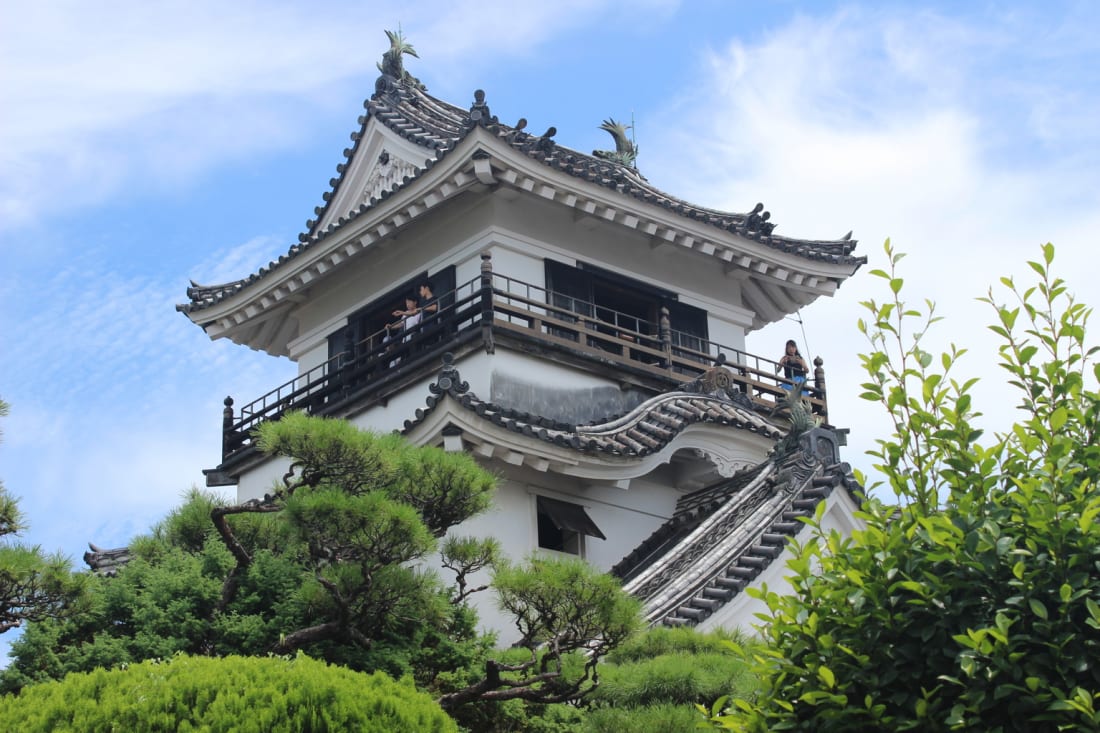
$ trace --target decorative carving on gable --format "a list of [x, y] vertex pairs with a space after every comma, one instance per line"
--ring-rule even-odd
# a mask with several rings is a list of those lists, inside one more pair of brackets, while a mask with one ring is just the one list
[[696, 456], [711, 463], [715, 468], [720, 476], [724, 478], [731, 478], [738, 472], [756, 465], [752, 461], [734, 459], [728, 458], [713, 452], [702, 449], [695, 449]]
[[392, 189], [403, 182], [405, 178], [414, 176], [419, 172], [419, 168], [414, 164], [399, 157], [387, 150], [383, 149], [363, 188], [360, 199], [365, 202], [380, 198], [381, 194]]

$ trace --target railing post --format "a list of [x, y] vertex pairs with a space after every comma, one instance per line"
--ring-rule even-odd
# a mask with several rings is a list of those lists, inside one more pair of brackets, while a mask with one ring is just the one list
[[488, 250], [481, 253], [480, 284], [482, 340], [486, 353], [492, 354], [495, 350], [495, 345], [493, 341], [492, 328], [494, 316], [493, 309], [493, 274], [491, 254]]
[[230, 453], [232, 446], [232, 430], [234, 419], [234, 414], [233, 407], [234, 401], [231, 396], [227, 396], [224, 401], [222, 428], [222, 461], [224, 462]]
[[814, 360], [814, 385], [816, 394], [822, 402], [820, 413], [823, 419], [827, 421], [827, 409], [826, 390], [825, 375], [823, 367], [823, 359], [818, 355]]
[[356, 361], [354, 352], [356, 347], [354, 335], [354, 330], [349, 322], [345, 332], [345, 344], [343, 350], [344, 356], [338, 360], [338, 367], [341, 368]]
[[670, 314], [669, 310], [666, 306], [662, 306], [660, 310], [659, 321], [659, 335], [662, 349], [665, 355], [665, 367], [671, 371], [672, 367], [672, 355], [671, 332]]

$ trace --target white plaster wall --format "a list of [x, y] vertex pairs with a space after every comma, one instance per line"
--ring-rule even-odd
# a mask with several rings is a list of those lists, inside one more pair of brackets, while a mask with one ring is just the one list
[[[463, 258], [456, 261], [456, 282], [460, 284], [480, 277], [481, 269], [481, 251], [488, 251], [491, 255], [491, 263], [495, 273], [516, 279], [540, 287], [544, 286], [545, 270], [543, 262], [543, 253], [524, 244], [516, 242], [490, 228], [481, 233], [479, 239], [483, 241], [483, 246], [477, 252], [470, 252]], [[498, 283], [498, 287], [504, 287], [504, 283]]]
[[751, 323], [751, 315], [741, 307], [740, 281], [726, 275], [713, 258], [675, 246], [653, 246], [653, 238], [605, 221], [583, 217], [576, 219], [573, 210], [528, 196], [507, 196], [499, 194], [486, 197], [465, 196], [443, 205], [432, 217], [414, 223], [391, 239], [378, 242], [343, 263], [308, 291], [308, 300], [296, 310], [300, 336], [290, 343], [291, 358], [300, 363], [300, 374], [327, 359], [327, 335], [344, 325], [349, 315], [404, 281], [427, 269], [431, 274], [450, 264], [456, 265], [456, 285], [464, 284], [480, 275], [480, 251], [492, 251], [494, 272], [541, 287], [545, 284], [544, 257], [575, 265], [578, 259], [677, 293], [682, 302], [709, 311], [710, 340], [743, 350], [745, 333]]
[[301, 353], [297, 357], [299, 375], [303, 375], [327, 362], [328, 358], [328, 345], [327, 338], [312, 344], [311, 348]]
[[[299, 357], [325, 343], [328, 335], [344, 325], [348, 316], [391, 290], [396, 284], [409, 279], [426, 270], [432, 274], [453, 263], [477, 258], [475, 249], [489, 227], [492, 208], [487, 200], [471, 200], [460, 198], [441, 206], [435, 216], [414, 223], [391, 239], [377, 242], [343, 263], [329, 276], [310, 289], [307, 300], [297, 311], [301, 335], [289, 345], [292, 357]], [[456, 275], [456, 284], [461, 284], [466, 278]]]
[[420, 380], [387, 400], [386, 402], [373, 405], [363, 412], [352, 417], [350, 421], [359, 428], [384, 433], [403, 429], [405, 420], [413, 420], [417, 409], [426, 409], [426, 400], [430, 396], [429, 385], [435, 382], [438, 376], [438, 372]]
[[[583, 389], [592, 387], [619, 386], [617, 381], [523, 353], [499, 348], [494, 355], [489, 366], [494, 374], [506, 375], [524, 383]], [[487, 400], [491, 392], [487, 389], [477, 394]], [[463, 371], [463, 379], [467, 376]]]
[[[558, 475], [519, 470], [501, 479], [491, 510], [452, 529], [450, 534], [456, 536], [493, 537], [500, 542], [505, 556], [513, 562], [521, 562], [533, 552], [555, 553], [537, 548], [537, 518], [536, 497], [541, 495], [581, 505], [608, 539], [585, 537], [584, 557], [598, 569], [608, 570], [660, 526], [674, 511], [677, 493], [658, 483], [635, 481], [628, 490], [602, 485], [593, 485]], [[490, 590], [473, 597], [473, 602], [478, 611], [481, 628], [499, 633], [499, 643], [508, 644], [518, 638], [510, 618], [497, 609]], [[453, 581], [453, 575], [437, 563], [435, 567], [447, 583]], [[484, 465], [491, 471], [504, 472], [503, 464], [490, 462]], [[482, 573], [472, 581], [478, 585], [488, 582], [488, 573]]]
[[494, 237], [494, 241], [491, 251], [494, 271], [511, 278], [539, 287], [545, 287], [545, 267], [544, 260], [546, 255], [545, 251], [533, 251], [522, 242], [518, 242], [510, 237], [497, 233]]
[[262, 498], [265, 494], [270, 493], [275, 486], [280, 483], [282, 478], [289, 469], [290, 461], [286, 458], [268, 458], [242, 475], [237, 487], [237, 502], [242, 503], [249, 500]]
[[[455, 364], [463, 381], [467, 382], [472, 393], [485, 400], [489, 399], [494, 371], [500, 371], [539, 383], [582, 387], [615, 385], [613, 381], [582, 373], [527, 355], [500, 349], [493, 356], [479, 349], [463, 356]], [[405, 421], [414, 419], [417, 409], [425, 409], [427, 398], [431, 395], [429, 386], [437, 380], [441, 364], [439, 368], [395, 394], [383, 403], [376, 404], [349, 419], [357, 427], [383, 433], [403, 429]], [[241, 476], [237, 494], [240, 501], [259, 496], [268, 491], [274, 478], [281, 477], [286, 469], [271, 467], [272, 461], [266, 461]]]
[[673, 245], [655, 245], [654, 238], [591, 216], [576, 218], [574, 211], [547, 201], [530, 197], [521, 197], [504, 205], [497, 204], [495, 223], [521, 242], [526, 241], [555, 259], [571, 264], [578, 259], [678, 293], [682, 302], [718, 313], [730, 323], [751, 323], [751, 316], [741, 306], [740, 282], [727, 274], [713, 257]]
[[[745, 342], [746, 326], [731, 322], [719, 316], [713, 312], [708, 312], [708, 332], [710, 340], [721, 345], [742, 351], [746, 351]], [[732, 360], [733, 354], [726, 355]]]

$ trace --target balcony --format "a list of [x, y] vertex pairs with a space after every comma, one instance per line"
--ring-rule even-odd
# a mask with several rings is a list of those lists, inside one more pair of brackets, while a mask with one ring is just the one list
[[[410, 381], [437, 370], [443, 352], [460, 353], [481, 347], [491, 352], [499, 345], [559, 361], [595, 373], [606, 373], [657, 393], [698, 378], [716, 364], [725, 364], [734, 386], [761, 411], [775, 412], [794, 384], [781, 376], [779, 363], [677, 330], [664, 308], [655, 324], [491, 271], [489, 255], [483, 255], [481, 275], [438, 297], [439, 313], [396, 335], [382, 330], [346, 347], [326, 362], [233, 411], [233, 400], [227, 397], [223, 420], [222, 465], [207, 474], [212, 483], [252, 453], [252, 432], [263, 422], [277, 419], [288, 410], [302, 410], [317, 415], [347, 416], [390, 396]], [[817, 359], [812, 380], [801, 387], [815, 414], [827, 419], [823, 368]]]

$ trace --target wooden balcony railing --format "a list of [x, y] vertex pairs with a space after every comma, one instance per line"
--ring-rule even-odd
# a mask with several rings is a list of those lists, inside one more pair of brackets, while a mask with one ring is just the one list
[[[442, 353], [480, 336], [487, 344], [506, 336], [569, 353], [576, 357], [654, 377], [668, 387], [697, 378], [720, 362], [730, 371], [735, 388], [760, 407], [773, 411], [795, 385], [781, 376], [779, 363], [675, 329], [665, 308], [656, 324], [493, 272], [488, 255], [483, 255], [482, 275], [439, 297], [440, 311], [401, 334], [374, 333], [323, 363], [241, 407], [235, 415], [232, 398], [227, 398], [223, 418], [223, 463], [252, 445], [252, 432], [264, 421], [277, 419], [288, 410], [303, 410], [315, 414], [335, 414], [417, 370], [436, 366]], [[800, 385], [815, 414], [826, 416], [824, 373], [818, 357], [812, 381]]]

